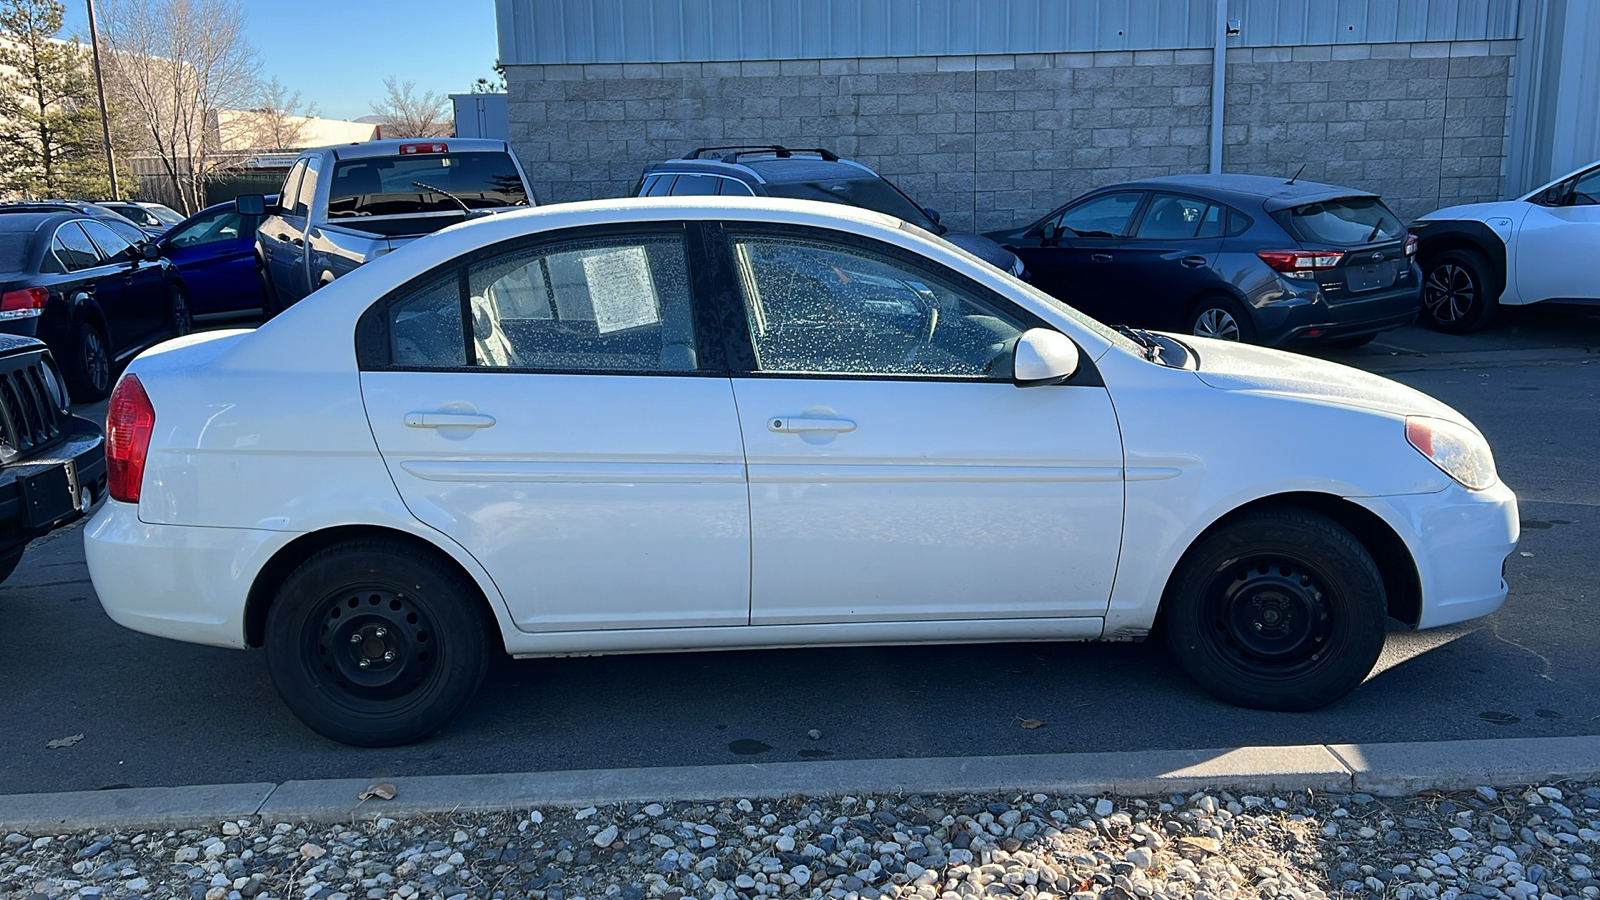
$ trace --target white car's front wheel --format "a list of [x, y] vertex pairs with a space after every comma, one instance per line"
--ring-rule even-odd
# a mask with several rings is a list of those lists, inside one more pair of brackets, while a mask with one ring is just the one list
[[267, 615], [265, 640], [269, 670], [284, 703], [313, 730], [338, 742], [361, 746], [393, 746], [419, 741], [439, 731], [467, 704], [481, 683], [487, 666], [487, 624], [474, 588], [436, 559], [394, 540], [356, 540], [339, 543], [315, 554], [287, 577]]
[[1181, 666], [1208, 692], [1234, 705], [1267, 710], [1300, 711], [1314, 709], [1335, 701], [1357, 687], [1371, 671], [1384, 645], [1387, 615], [1383, 580], [1369, 552], [1349, 531], [1323, 516], [1300, 509], [1282, 508], [1259, 511], [1225, 525], [1199, 541], [1182, 560], [1164, 599], [1162, 618], [1166, 639]]

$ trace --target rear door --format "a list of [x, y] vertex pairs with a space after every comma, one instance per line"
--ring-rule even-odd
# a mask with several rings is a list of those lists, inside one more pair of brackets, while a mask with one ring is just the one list
[[1561, 199], [1561, 206], [1533, 205], [1521, 223], [1515, 249], [1518, 291], [1526, 301], [1600, 299], [1600, 275], [1596, 271], [1596, 255], [1600, 250], [1600, 167], [1579, 175]]
[[1107, 294], [1114, 298], [1116, 309], [1108, 315], [1108, 320], [1119, 324], [1166, 329], [1181, 329], [1189, 302], [1211, 277], [1225, 237], [1227, 207], [1208, 200], [1167, 193], [1153, 193], [1130, 237], [1115, 248]]
[[483, 565], [503, 594], [516, 627], [529, 633], [749, 624], [749, 509], [742, 443], [731, 384], [721, 360], [721, 324], [696, 314], [683, 225], [668, 225], [539, 237], [489, 249], [404, 287], [368, 311], [360, 327], [363, 395], [374, 436], [403, 499], [416, 518], [453, 538]]
[[[1091, 197], [1066, 207], [1014, 246], [1029, 271], [1034, 285], [1082, 311], [1104, 321], [1117, 321], [1118, 307], [1112, 267], [1116, 250], [1145, 195], [1143, 191], [1122, 191]], [[1055, 228], [1056, 236], [1046, 240], [1042, 231], [1047, 225]]]

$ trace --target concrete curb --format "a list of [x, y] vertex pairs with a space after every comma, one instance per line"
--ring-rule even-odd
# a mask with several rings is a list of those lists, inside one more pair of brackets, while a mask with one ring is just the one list
[[803, 762], [396, 778], [397, 799], [357, 801], [368, 780], [328, 780], [0, 796], [0, 830], [44, 834], [87, 829], [208, 827], [224, 820], [261, 816], [270, 821], [332, 822], [456, 811], [497, 811], [634, 802], [886, 793], [944, 794], [1009, 790], [1063, 794], [1149, 796], [1212, 789], [1262, 793], [1300, 791], [1369, 793], [1391, 797], [1426, 790], [1464, 790], [1481, 785], [1503, 786], [1567, 780], [1600, 780], [1600, 736], [1443, 742], [1249, 747], [1213, 750]]

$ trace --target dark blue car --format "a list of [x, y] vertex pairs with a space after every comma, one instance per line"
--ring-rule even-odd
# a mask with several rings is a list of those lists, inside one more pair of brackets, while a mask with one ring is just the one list
[[176, 267], [178, 280], [187, 295], [193, 315], [200, 317], [252, 312], [261, 308], [263, 296], [254, 253], [256, 233], [263, 217], [242, 215], [231, 201], [209, 207], [177, 224], [160, 241], [161, 254]]

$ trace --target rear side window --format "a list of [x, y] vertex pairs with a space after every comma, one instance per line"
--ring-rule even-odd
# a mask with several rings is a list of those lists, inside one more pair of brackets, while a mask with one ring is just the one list
[[715, 176], [682, 174], [677, 176], [676, 181], [671, 189], [671, 195], [676, 196], [708, 196], [717, 194], [721, 179]]
[[1136, 239], [1175, 240], [1222, 236], [1224, 208], [1203, 200], [1167, 194], [1155, 194], [1134, 236]]
[[666, 196], [670, 194], [675, 175], [652, 175], [646, 179], [640, 196]]
[[1361, 197], [1325, 201], [1292, 208], [1279, 214], [1293, 235], [1304, 241], [1340, 245], [1354, 245], [1397, 239], [1405, 234], [1406, 229], [1378, 198]]
[[99, 249], [103, 257], [113, 263], [128, 262], [135, 258], [135, 253], [129, 241], [125, 240], [103, 224], [93, 221], [83, 221], [81, 225]]
[[308, 159], [304, 175], [298, 190], [294, 206], [291, 215], [298, 217], [307, 217], [317, 189], [319, 178], [321, 160], [314, 157]]
[[473, 209], [491, 209], [528, 205], [529, 197], [510, 155], [505, 152], [461, 152], [453, 153], [421, 153], [404, 156], [340, 160], [333, 168], [328, 210], [329, 218], [402, 215], [436, 212], [460, 212], [462, 203]]
[[53, 245], [54, 252], [65, 269], [69, 272], [96, 267], [100, 263], [97, 251], [77, 223], [69, 223], [62, 226], [57, 230]]
[[279, 192], [280, 197], [279, 204], [286, 210], [292, 207], [294, 199], [298, 191], [300, 180], [305, 168], [305, 159], [296, 162], [286, 177], [285, 181]]

